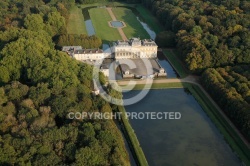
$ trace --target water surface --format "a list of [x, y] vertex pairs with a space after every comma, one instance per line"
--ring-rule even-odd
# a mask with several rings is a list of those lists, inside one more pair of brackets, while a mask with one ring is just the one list
[[164, 55], [161, 51], [158, 51], [157, 53], [158, 61], [162, 68], [163, 67], [167, 73], [167, 78], [175, 78], [179, 77], [179, 76], [172, 66], [168, 61]]
[[83, 8], [82, 11], [84, 18], [84, 20], [87, 32], [89, 36], [95, 35], [95, 32], [93, 24], [90, 18], [89, 11], [91, 8], [96, 8], [94, 7], [85, 7], [87, 8]]
[[[235, 166], [240, 165], [240, 161], [232, 151], [228, 144], [224, 141], [223, 137], [215, 126], [207, 116], [191, 94], [189, 94], [185, 89], [162, 89], [160, 90], [150, 90], [149, 94], [142, 100], [136, 104], [125, 107], [127, 112], [180, 112], [183, 117], [179, 120], [149, 120], [145, 119], [141, 120], [130, 119], [130, 122], [137, 136], [150, 166]], [[137, 94], [140, 91], [131, 91], [123, 94], [125, 99]]]
[[122, 27], [125, 25], [120, 21], [112, 21], [110, 22], [112, 26], [117, 28]]

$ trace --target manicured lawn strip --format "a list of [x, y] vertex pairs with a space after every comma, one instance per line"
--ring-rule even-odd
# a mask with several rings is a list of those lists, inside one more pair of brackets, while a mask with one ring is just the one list
[[163, 52], [166, 57], [171, 64], [180, 76], [182, 78], [186, 77], [189, 74], [187, 70], [183, 65], [176, 55], [171, 51], [167, 50], [163, 50]]
[[75, 6], [71, 8], [70, 13], [69, 19], [67, 27], [67, 30], [68, 34], [87, 34], [87, 31], [85, 25], [84, 18], [82, 13], [82, 9], [81, 9], [76, 6]]
[[[182, 88], [186, 87], [186, 84], [188, 83], [183, 83], [180, 82], [176, 83], [153, 83], [150, 89], [159, 89], [174, 88]], [[144, 89], [145, 85], [143, 84], [138, 84], [132, 89], [135, 90], [140, 90]], [[132, 86], [128, 86], [128, 87], [125, 88], [124, 86], [123, 90], [124, 90], [132, 88]], [[122, 85], [121, 86], [122, 88]]]
[[152, 14], [148, 9], [141, 5], [137, 5], [136, 10], [137, 8], [137, 10], [140, 14], [144, 20], [149, 26], [151, 28], [155, 31], [156, 34], [162, 31], [164, 31], [164, 28], [160, 23], [156, 17], [152, 15]]
[[119, 40], [121, 40], [121, 37], [117, 29], [109, 27], [108, 22], [112, 20], [108, 12], [105, 8], [94, 8], [89, 10], [90, 15], [94, 28], [95, 28], [96, 36], [100, 37], [104, 42], [109, 42]]
[[118, 106], [119, 110], [122, 114], [121, 115], [121, 122], [123, 125], [125, 129], [125, 136], [128, 138], [126, 138], [128, 141], [130, 145], [130, 147], [132, 147], [131, 151], [135, 154], [135, 159], [140, 166], [148, 166], [148, 162], [147, 162], [146, 158], [142, 149], [135, 133], [129, 121], [126, 117], [126, 112], [124, 107], [122, 106]]
[[226, 140], [232, 149], [236, 152], [239, 157], [246, 165], [250, 165], [250, 149], [247, 148], [244, 143], [238, 135], [232, 128], [225, 119], [221, 115], [219, 112], [207, 97], [200, 89], [197, 85], [191, 85], [191, 84], [187, 86], [189, 90], [193, 95], [206, 113], [216, 126], [223, 135], [225, 140]]
[[137, 19], [136, 17], [131, 10], [125, 8], [119, 7], [115, 8], [112, 8], [112, 10], [117, 19], [117, 20], [124, 21], [126, 25], [126, 27], [122, 28], [124, 32], [128, 39], [129, 38], [136, 37], [140, 37], [141, 39], [145, 39], [150, 38], [149, 34], [147, 32], [140, 23]]

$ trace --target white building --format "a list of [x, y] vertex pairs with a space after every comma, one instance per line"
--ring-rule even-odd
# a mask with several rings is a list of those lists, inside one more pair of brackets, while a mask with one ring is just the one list
[[71, 56], [77, 60], [81, 60], [79, 61], [86, 60], [100, 60], [105, 58], [103, 51], [104, 50], [98, 49], [82, 49], [78, 50], [74, 50], [71, 55], [73, 55]]
[[127, 41], [117, 41], [113, 43], [112, 51], [115, 55], [115, 58], [118, 59], [128, 59], [145, 58], [156, 58], [157, 56], [157, 50], [158, 46], [156, 44], [153, 40], [149, 39], [140, 40], [139, 38], [133, 38]]
[[138, 38], [132, 38], [132, 39], [125, 41], [120, 41], [113, 42], [113, 46], [111, 46], [111, 53], [104, 53], [102, 49], [84, 49], [83, 50], [81, 46], [64, 46], [62, 50], [63, 51], [67, 52], [69, 54], [74, 58], [78, 60], [100, 60], [105, 58], [126, 59], [148, 58], [156, 58], [157, 56], [157, 49], [158, 47], [156, 43], [151, 39], [147, 39], [141, 40]]

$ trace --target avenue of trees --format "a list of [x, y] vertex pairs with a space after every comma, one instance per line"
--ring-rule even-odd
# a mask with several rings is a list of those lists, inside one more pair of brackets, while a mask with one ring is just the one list
[[[124, 145], [123, 138], [114, 121], [110, 120], [104, 120], [84, 119], [82, 120], [72, 119], [67, 118], [68, 112], [112, 112], [116, 107], [110, 104], [100, 97], [91, 95], [92, 87], [92, 67], [86, 64], [77, 61], [71, 58], [65, 53], [55, 50], [55, 38], [66, 33], [67, 14], [59, 11], [69, 10], [64, 6], [68, 6], [73, 1], [53, 0], [49, 1], [35, 0], [9, 0], [0, 3], [1, 19], [8, 17], [11, 23], [1, 22], [0, 41], [0, 165], [80, 165], [130, 165], [128, 154]], [[108, 86], [108, 92], [113, 93]], [[16, 24], [11, 24], [15, 21], [19, 22]], [[102, 80], [105, 77], [101, 75]], [[6, 7], [6, 10], [1, 10]], [[13, 8], [17, 10], [11, 10]]]
[[202, 75], [201, 81], [203, 85], [218, 104], [222, 107], [224, 111], [245, 136], [250, 141], [250, 65], [241, 65], [233, 67], [228, 66], [223, 68], [215, 68], [217, 69], [211, 68], [206, 70]]
[[197, 0], [158, 0], [154, 1], [150, 0], [142, 0], [143, 4], [148, 7], [164, 26], [166, 31], [171, 31], [176, 34], [177, 48], [181, 51], [183, 60], [186, 64], [189, 70], [193, 72], [199, 73], [205, 69], [211, 67], [217, 67], [229, 65], [248, 64], [250, 63], [250, 14], [249, 10], [250, 6], [250, 1], [242, 0], [225, 0], [221, 1], [215, 0], [209, 0], [205, 1]]

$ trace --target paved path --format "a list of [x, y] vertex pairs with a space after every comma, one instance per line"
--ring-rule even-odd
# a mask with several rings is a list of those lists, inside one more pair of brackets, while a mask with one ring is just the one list
[[[173, 83], [184, 82], [194, 84], [198, 86], [201, 90], [209, 99], [219, 112], [222, 116], [233, 129], [239, 136], [241, 139], [245, 144], [248, 148], [250, 148], [250, 144], [240, 132], [231, 121], [225, 114], [222, 110], [212, 98], [200, 84], [199, 81], [200, 77], [192, 75], [190, 75], [182, 79], [175, 78], [171, 79], [165, 79], [153, 80], [153, 83]], [[129, 81], [123, 80], [119, 80], [121, 81], [117, 81], [118, 85], [127, 85]], [[146, 82], [146, 80], [134, 80], [132, 81], [136, 81], [137, 84], [145, 84]]]
[[[113, 21], [116, 21], [117, 20], [113, 12], [112, 13], [112, 8], [106, 8]], [[128, 40], [122, 29], [123, 28], [117, 28], [119, 33], [123, 40]]]

